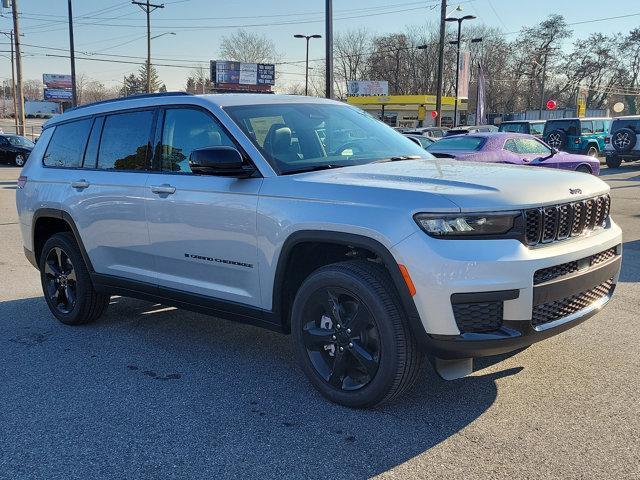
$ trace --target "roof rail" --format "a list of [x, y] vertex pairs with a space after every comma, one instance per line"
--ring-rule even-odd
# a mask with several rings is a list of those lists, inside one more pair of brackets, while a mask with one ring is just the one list
[[176, 92], [165, 92], [142, 94], [138, 94], [124, 97], [120, 97], [86, 104], [74, 107], [66, 110], [67, 111], [72, 111], [92, 106], [115, 102], [122, 101], [133, 100], [145, 98], [149, 98], [169, 96], [175, 96], [192, 95], [191, 93], [178, 91]]

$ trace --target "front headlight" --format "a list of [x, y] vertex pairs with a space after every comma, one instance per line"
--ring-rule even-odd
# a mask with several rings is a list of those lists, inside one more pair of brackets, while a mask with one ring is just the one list
[[415, 215], [414, 218], [421, 229], [431, 236], [436, 237], [445, 237], [449, 238], [456, 237], [493, 236], [505, 234], [513, 229], [515, 220], [520, 214], [520, 212], [501, 212], [497, 213], [477, 213], [445, 215], [421, 213]]

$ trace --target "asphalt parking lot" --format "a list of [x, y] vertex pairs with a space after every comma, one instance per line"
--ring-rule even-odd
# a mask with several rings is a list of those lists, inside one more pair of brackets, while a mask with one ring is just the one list
[[603, 169], [602, 176], [612, 187], [613, 215], [624, 231], [623, 269], [614, 300], [606, 310], [572, 330], [497, 362], [484, 360], [471, 377], [451, 382], [442, 381], [427, 364], [417, 387], [399, 403], [369, 411], [352, 411], [327, 402], [314, 391], [294, 362], [288, 336], [131, 299], [113, 298], [109, 311], [95, 324], [68, 328], [53, 319], [41, 295], [38, 273], [23, 256], [14, 200], [18, 168], [0, 167], [0, 479], [176, 478], [408, 478], [487, 479], [491, 478], [640, 479], [640, 256], [640, 164], [629, 164], [615, 170]]

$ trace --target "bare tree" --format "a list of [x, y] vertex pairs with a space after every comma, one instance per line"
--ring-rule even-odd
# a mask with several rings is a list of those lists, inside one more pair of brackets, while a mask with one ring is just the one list
[[276, 51], [274, 42], [266, 36], [253, 33], [243, 29], [240, 29], [229, 35], [222, 37], [220, 49], [220, 53], [221, 59], [250, 63], [272, 63], [277, 61], [279, 57]]
[[347, 85], [350, 80], [364, 79], [368, 66], [367, 62], [371, 46], [370, 41], [370, 35], [366, 29], [361, 28], [337, 33], [334, 39], [334, 76], [337, 88], [335, 93], [338, 98], [342, 98], [345, 96]]
[[24, 95], [25, 99], [32, 100], [41, 100], [43, 97], [43, 84], [41, 80], [27, 80], [23, 82], [23, 87]]

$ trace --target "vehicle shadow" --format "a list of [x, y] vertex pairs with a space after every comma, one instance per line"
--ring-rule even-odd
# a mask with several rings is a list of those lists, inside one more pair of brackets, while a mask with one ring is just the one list
[[441, 380], [427, 364], [416, 388], [396, 403], [373, 410], [352, 410], [330, 403], [314, 391], [294, 362], [289, 337], [260, 329], [135, 300], [114, 297], [107, 313], [95, 324], [75, 327], [65, 326], [54, 320], [41, 297], [0, 302], [0, 364], [13, 366], [1, 371], [0, 394], [7, 414], [0, 437], [5, 447], [5, 474], [16, 477], [52, 477], [52, 471], [64, 474], [73, 471], [78, 478], [92, 478], [100, 471], [119, 478], [168, 478], [363, 478], [382, 473], [438, 445], [482, 415], [497, 398], [496, 380], [522, 371], [520, 367], [449, 382]]
[[632, 283], [633, 282], [640, 282], [640, 240], [633, 241], [630, 241], [623, 243], [623, 254], [621, 271], [619, 281]]

